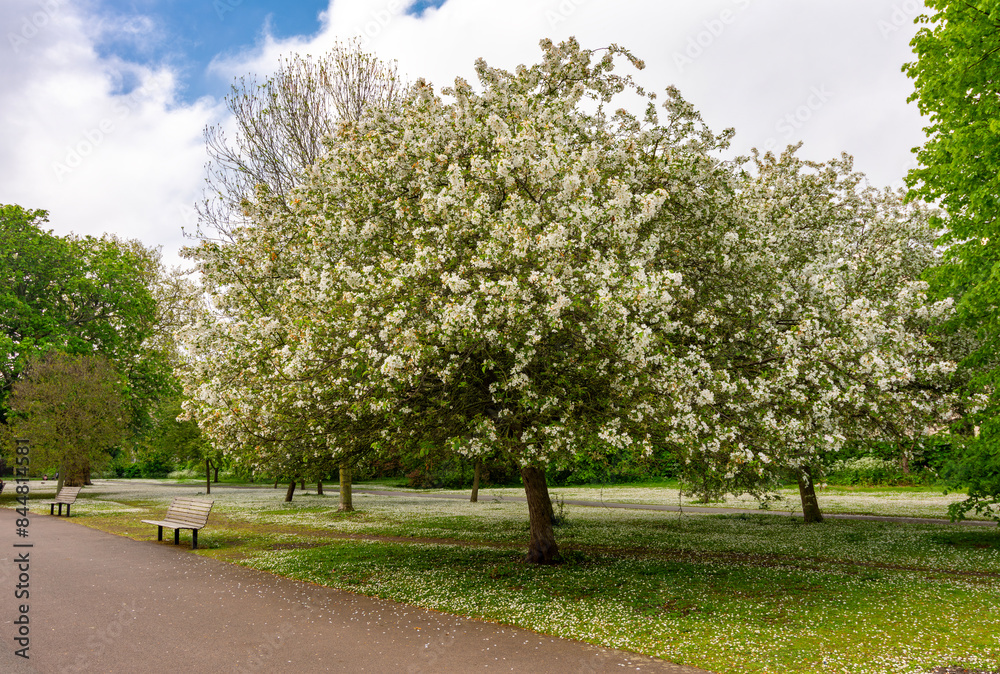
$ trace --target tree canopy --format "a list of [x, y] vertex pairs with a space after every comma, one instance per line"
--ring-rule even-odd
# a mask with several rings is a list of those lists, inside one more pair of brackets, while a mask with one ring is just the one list
[[145, 426], [158, 398], [175, 385], [159, 322], [155, 292], [161, 272], [158, 253], [135, 241], [110, 236], [96, 237], [58, 236], [41, 228], [47, 220], [47, 212], [10, 205], [0, 206], [0, 389], [0, 415], [6, 416], [8, 396], [30, 359], [53, 349], [73, 354], [99, 353], [109, 359], [125, 378], [130, 427], [137, 430]]
[[87, 480], [92, 469], [108, 458], [107, 452], [127, 436], [127, 409], [124, 394], [125, 383], [118, 372], [105, 357], [95, 354], [69, 354], [54, 350], [31, 357], [22, 376], [15, 385], [10, 403], [11, 413], [8, 432], [13, 438], [25, 438], [30, 441], [32, 460], [37, 469], [59, 473], [59, 485], [81, 486]]
[[913, 197], [940, 203], [948, 215], [939, 222], [947, 227], [941, 240], [946, 247], [947, 262], [930, 277], [938, 294], [956, 298], [957, 314], [951, 328], [975, 333], [978, 347], [961, 363], [970, 380], [970, 392], [986, 394], [989, 401], [980, 414], [965, 420], [968, 425], [979, 425], [979, 436], [970, 442], [968, 453], [954, 474], [969, 487], [970, 500], [952, 512], [957, 515], [974, 508], [1000, 513], [1000, 420], [1000, 244], [1000, 36], [1000, 3], [947, 0], [926, 0], [930, 14], [916, 18], [921, 27], [911, 43], [916, 59], [903, 68], [916, 87], [909, 100], [917, 102], [920, 112], [928, 118], [927, 141], [917, 152], [918, 167], [907, 176]]
[[262, 81], [251, 75], [237, 79], [225, 101], [234, 123], [230, 133], [221, 125], [206, 127], [205, 136], [209, 157], [207, 198], [198, 208], [200, 233], [228, 238], [232, 227], [245, 220], [243, 203], [255, 201], [257, 190], [262, 188], [272, 195], [284, 195], [300, 182], [303, 171], [316, 162], [325, 151], [324, 140], [333, 134], [337, 125], [346, 120], [356, 120], [372, 109], [391, 108], [404, 89], [394, 64], [384, 62], [363, 51], [354, 43], [336, 44], [329, 52], [318, 57], [296, 54], [281, 60], [275, 73]]
[[[947, 403], [924, 383], [947, 375], [953, 365], [936, 359], [925, 332], [951, 305], [929, 302], [917, 274], [931, 254], [926, 211], [889, 193], [865, 188], [846, 158], [823, 165], [765, 155], [752, 167], [718, 158], [733, 132], [713, 134], [676, 90], [669, 87], [662, 103], [614, 71], [616, 58], [643, 64], [619, 46], [592, 52], [572, 40], [559, 45], [544, 40], [542, 62], [510, 73], [476, 62], [481, 91], [461, 79], [439, 96], [427, 82], [419, 81], [396, 108], [342, 124], [301, 186], [277, 200], [262, 192], [230, 243], [204, 242], [193, 252], [219, 311], [205, 313], [183, 333], [190, 361], [190, 408], [210, 435], [241, 454], [263, 456], [266, 437], [307, 444], [316, 455], [344, 450], [356, 428], [376, 428], [381, 440], [403, 446], [431, 440], [473, 456], [498, 448], [521, 465], [531, 521], [530, 561], [551, 562], [558, 558], [544, 469], [594, 445], [640, 452], [665, 443], [738, 489], [766, 479], [776, 465], [805, 471], [810, 462], [862, 429], [917, 434]], [[638, 116], [612, 104], [625, 91], [648, 103]]]

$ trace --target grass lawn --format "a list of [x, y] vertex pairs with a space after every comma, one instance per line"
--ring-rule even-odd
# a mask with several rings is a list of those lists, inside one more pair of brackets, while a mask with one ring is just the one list
[[[706, 515], [685, 507], [685, 513], [565, 507], [566, 522], [556, 532], [566, 562], [556, 567], [532, 567], [522, 563], [528, 534], [526, 505], [494, 498], [508, 492], [484, 489], [477, 504], [457, 500], [354, 494], [355, 514], [337, 514], [335, 488], [325, 496], [297, 493], [292, 504], [283, 503], [284, 489], [250, 489], [213, 485], [214, 508], [207, 527], [199, 535], [200, 554], [315, 583], [656, 656], [718, 672], [926, 672], [943, 665], [1000, 670], [1000, 530], [994, 527], [836, 520], [807, 527], [794, 518], [766, 514]], [[138, 521], [162, 515], [172, 495], [194, 495], [198, 488], [124, 481], [101, 481], [85, 489], [73, 512], [74, 522], [142, 540], [155, 541], [156, 529]], [[819, 497], [827, 512], [834, 493], [840, 508], [943, 517], [949, 498], [923, 490], [828, 490]], [[657, 486], [605, 488], [604, 500], [676, 503], [676, 493], [656, 495]], [[565, 499], [600, 500], [594, 489], [556, 489]], [[48, 498], [52, 492], [36, 489], [33, 497]], [[0, 505], [14, 505], [5, 490]]]

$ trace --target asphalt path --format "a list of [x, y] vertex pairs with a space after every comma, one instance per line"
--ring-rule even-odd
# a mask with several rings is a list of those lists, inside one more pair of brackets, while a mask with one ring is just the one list
[[[184, 543], [137, 541], [91, 529], [67, 519], [32, 512], [26, 537], [19, 537], [16, 511], [0, 508], [0, 671], [4, 674], [42, 674], [71, 672], [146, 673], [203, 672], [424, 672], [445, 674], [463, 672], [531, 672], [535, 674], [582, 674], [627, 671], [696, 674], [705, 670], [679, 666], [644, 656], [541, 635], [529, 631], [463, 618], [286, 579], [193, 554]], [[17, 655], [21, 615], [27, 615], [28, 660]], [[15, 597], [16, 592], [25, 590], [29, 596]]]

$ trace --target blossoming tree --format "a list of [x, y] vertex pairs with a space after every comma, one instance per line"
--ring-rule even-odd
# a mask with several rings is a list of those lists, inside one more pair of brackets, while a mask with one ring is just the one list
[[[548, 563], [559, 559], [544, 469], [598, 440], [610, 448], [649, 451], [655, 443], [670, 443], [736, 486], [755, 483], [775, 465], [799, 467], [842, 442], [850, 427], [877, 405], [907, 405], [914, 373], [930, 359], [920, 320], [928, 312], [921, 285], [899, 273], [869, 272], [864, 232], [921, 224], [918, 211], [897, 215], [892, 200], [854, 189], [843, 166], [820, 167], [816, 178], [791, 155], [759, 161], [755, 176], [717, 157], [732, 133], [712, 134], [674, 88], [668, 88], [663, 104], [614, 70], [616, 56], [642, 64], [617, 45], [595, 53], [571, 40], [557, 46], [544, 40], [542, 62], [508, 72], [477, 62], [481, 91], [458, 79], [445, 100], [419, 81], [396, 109], [344, 124], [301, 186], [274, 205], [262, 194], [231, 245], [202, 244], [196, 255], [225, 320], [207, 312], [185, 334], [195, 365], [189, 378], [192, 410], [213, 437], [262, 462], [304, 442], [319, 455], [346, 449], [359, 428], [373, 429], [384, 443], [440, 442], [473, 456], [498, 448], [520, 463], [530, 519], [529, 562]], [[647, 104], [641, 117], [611, 105], [617, 95]], [[243, 270], [262, 281], [251, 290], [232, 282]], [[886, 260], [910, 244], [891, 245]]]
[[740, 182], [740, 221], [695, 257], [705, 270], [685, 274], [686, 282], [695, 288], [695, 310], [687, 322], [687, 339], [675, 352], [698, 367], [681, 399], [691, 401], [685, 414], [675, 417], [667, 438], [717, 478], [725, 491], [761, 491], [776, 468], [791, 468], [798, 475], [805, 521], [820, 521], [811, 472], [822, 457], [852, 439], [883, 439], [908, 442], [939, 420], [956, 403], [948, 382], [955, 365], [939, 355], [929, 337], [930, 329], [951, 311], [951, 302], [930, 302], [919, 274], [936, 260], [927, 209], [903, 203], [902, 195], [866, 186], [862, 175], [853, 172], [849, 156], [821, 165], [797, 159], [794, 146], [780, 156], [756, 156], [751, 172]]
[[[291, 408], [285, 404], [289, 399], [282, 388], [284, 346], [296, 330], [287, 323], [286, 298], [279, 293], [281, 276], [298, 273], [293, 267], [275, 267], [270, 260], [283, 243], [247, 220], [252, 210], [249, 204], [261, 199], [271, 211], [285, 207], [284, 199], [324, 150], [323, 140], [343, 121], [360, 119], [375, 109], [392, 109], [403, 87], [394, 66], [362, 51], [356, 41], [338, 45], [319, 58], [295, 55], [281, 62], [276, 73], [262, 82], [253, 77], [239, 79], [225, 101], [235, 127], [231, 141], [221, 124], [206, 129], [209, 196], [199, 208], [199, 246], [186, 252], [199, 264], [210, 305], [192, 306], [183, 339], [187, 358], [178, 370], [189, 388], [203, 386], [201, 426], [211, 427], [221, 447], [244, 449], [235, 456], [240, 467], [288, 479], [287, 501], [292, 497], [296, 477], [320, 480], [338, 467], [331, 457], [328, 425], [314, 428], [308, 421], [325, 415], [324, 407], [312, 405], [317, 396], [306, 396], [310, 404]], [[349, 457], [365, 448], [364, 433], [355, 428], [350, 451], [339, 450], [342, 508], [351, 510]]]

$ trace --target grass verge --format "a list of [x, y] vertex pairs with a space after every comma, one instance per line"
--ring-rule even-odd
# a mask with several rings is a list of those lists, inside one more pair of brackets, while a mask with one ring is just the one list
[[[199, 536], [200, 554], [315, 583], [646, 654], [719, 672], [925, 672], [946, 664], [981, 669], [1000, 669], [1000, 532], [997, 528], [834, 520], [808, 527], [791, 518], [764, 514], [720, 516], [566, 507], [566, 524], [556, 531], [566, 562], [556, 567], [533, 567], [521, 563], [528, 531], [525, 504], [484, 499], [481, 503], [414, 497], [355, 496], [356, 513], [336, 513], [337, 496], [300, 495], [290, 505], [282, 502], [283, 490], [220, 487], [212, 489], [216, 503], [208, 526]], [[73, 521], [137, 539], [155, 541], [155, 528], [138, 521], [160, 516], [179, 489], [192, 496], [195, 488], [102, 481], [84, 492], [74, 509]]]

